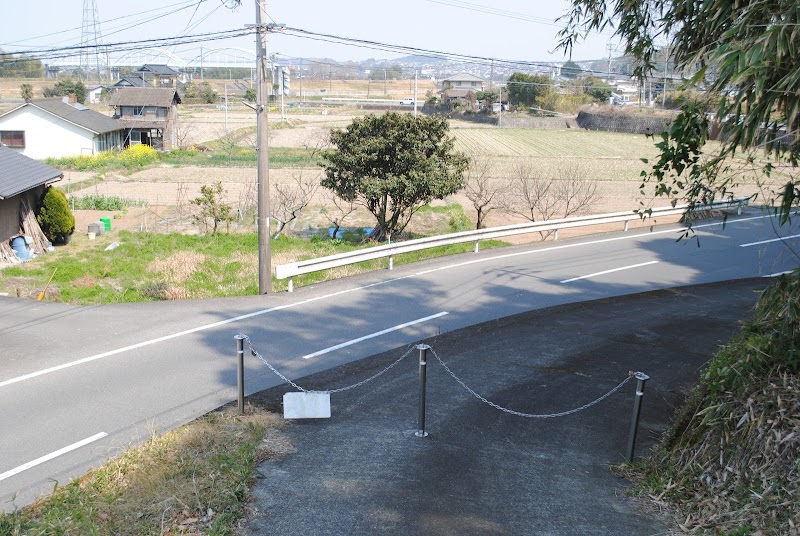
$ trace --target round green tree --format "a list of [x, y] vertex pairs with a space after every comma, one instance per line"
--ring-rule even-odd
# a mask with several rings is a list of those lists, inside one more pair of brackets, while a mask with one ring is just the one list
[[454, 149], [454, 139], [448, 135], [449, 128], [446, 119], [438, 116], [416, 118], [409, 114], [387, 113], [382, 115], [371, 114], [354, 120], [345, 130], [331, 132], [330, 140], [335, 149], [323, 152], [326, 177], [321, 182], [322, 186], [333, 191], [341, 198], [361, 204], [376, 217], [376, 225], [369, 238], [381, 241], [395, 233], [401, 232], [409, 222], [411, 217], [420, 207], [434, 199], [441, 199], [462, 189], [468, 158]]
[[75, 228], [75, 220], [65, 195], [62, 191], [52, 187], [48, 187], [45, 191], [42, 200], [37, 219], [44, 233], [51, 242], [56, 243], [62, 243], [66, 242], [68, 236], [74, 232]]

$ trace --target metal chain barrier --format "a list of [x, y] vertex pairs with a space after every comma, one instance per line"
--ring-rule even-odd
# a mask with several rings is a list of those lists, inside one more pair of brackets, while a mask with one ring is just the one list
[[410, 347], [402, 356], [385, 368], [372, 376], [352, 385], [335, 389], [322, 391], [305, 389], [288, 378], [274, 367], [262, 356], [258, 352], [253, 345], [249, 337], [245, 335], [242, 335], [247, 341], [251, 354], [259, 359], [275, 374], [281, 379], [299, 391], [306, 393], [338, 393], [359, 387], [379, 377], [397, 365], [411, 353], [415, 346]]
[[561, 417], [576, 413], [589, 408], [601, 402], [613, 394], [623, 386], [630, 381], [633, 376], [631, 374], [615, 387], [600, 397], [582, 406], [576, 408], [561, 412], [549, 414], [530, 414], [517, 411], [503, 407], [485, 398], [465, 384], [461, 379], [456, 376], [435, 351], [431, 348], [432, 353], [448, 373], [467, 391], [482, 402], [494, 408], [506, 413], [521, 417], [543, 419]]

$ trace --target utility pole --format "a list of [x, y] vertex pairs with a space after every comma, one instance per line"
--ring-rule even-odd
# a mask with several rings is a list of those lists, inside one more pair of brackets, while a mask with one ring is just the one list
[[416, 119], [417, 115], [417, 103], [418, 81], [418, 72], [419, 71], [415, 70], [414, 85], [414, 116]]
[[611, 58], [612, 50], [612, 45], [610, 41], [607, 45], [608, 54], [608, 71], [609, 79], [610, 79], [611, 72], [611, 68], [612, 56]]
[[489, 91], [491, 94], [493, 87], [494, 67], [494, 61], [492, 58], [491, 63], [490, 74], [489, 87]]
[[268, 138], [268, 106], [269, 92], [267, 78], [268, 71], [266, 37], [267, 30], [264, 21], [266, 17], [266, 0], [256, 0], [257, 58], [257, 191], [258, 199], [257, 203], [258, 217], [257, 222], [258, 240], [259, 276], [259, 294], [268, 294], [271, 290], [270, 212], [269, 185]]
[[667, 85], [667, 71], [670, 52], [672, 52], [668, 46], [666, 55], [664, 59], [664, 76], [662, 92], [662, 108], [665, 108], [666, 89]]

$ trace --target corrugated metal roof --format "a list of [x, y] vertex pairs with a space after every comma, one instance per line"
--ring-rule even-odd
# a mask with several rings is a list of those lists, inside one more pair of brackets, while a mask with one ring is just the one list
[[175, 89], [167, 88], [123, 88], [118, 89], [112, 96], [110, 104], [113, 106], [153, 106], [169, 108], [175, 98], [177, 103], [181, 102], [179, 97]]
[[40, 186], [53, 182], [63, 177], [63, 172], [55, 168], [28, 157], [8, 147], [0, 146], [0, 199], [5, 199]]
[[115, 119], [85, 107], [79, 104], [73, 105], [63, 102], [62, 98], [54, 98], [50, 99], [43, 99], [33, 100], [20, 107], [29, 106], [33, 106], [72, 123], [92, 132], [99, 134], [116, 131], [122, 128]]

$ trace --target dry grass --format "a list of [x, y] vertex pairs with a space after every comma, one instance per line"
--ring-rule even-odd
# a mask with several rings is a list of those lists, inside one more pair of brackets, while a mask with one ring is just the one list
[[147, 271], [152, 273], [161, 274], [168, 281], [178, 283], [186, 282], [200, 267], [206, 261], [206, 256], [195, 252], [187, 251], [180, 251], [164, 259], [158, 259], [150, 263], [147, 267]]
[[108, 534], [121, 535], [232, 534], [236, 524], [243, 514], [256, 465], [263, 461], [293, 452], [292, 444], [280, 431], [284, 423], [279, 416], [249, 407], [245, 415], [239, 416], [231, 409], [211, 413], [187, 425], [161, 436], [153, 436], [144, 446], [129, 449], [121, 456], [78, 480], [56, 490], [53, 495], [31, 506], [0, 518], [0, 534], [16, 535], [31, 534]]

